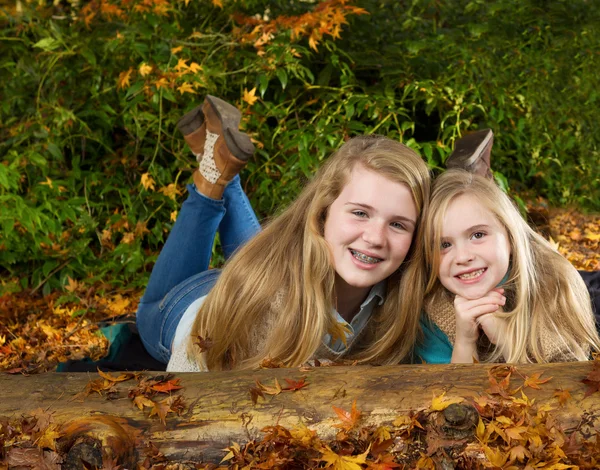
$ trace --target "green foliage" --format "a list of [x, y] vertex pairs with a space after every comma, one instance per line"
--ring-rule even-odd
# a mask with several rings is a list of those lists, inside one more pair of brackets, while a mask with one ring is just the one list
[[[491, 126], [496, 134], [493, 162], [499, 178], [530, 186], [554, 204], [577, 203], [591, 209], [600, 210], [599, 138], [593, 126], [600, 121], [597, 28], [600, 6], [593, 2], [490, 1], [364, 0], [355, 4], [369, 12], [367, 16], [340, 1], [314, 3], [282, 1], [225, 2], [222, 9], [207, 1], [176, 2], [169, 0], [96, 0], [83, 6], [26, 4], [21, 12], [8, 13], [0, 22], [2, 99], [0, 105], [0, 259], [4, 277], [19, 277], [23, 287], [41, 287], [46, 293], [65, 284], [66, 277], [143, 285], [173, 222], [195, 164], [174, 125], [208, 93], [222, 97], [243, 109], [243, 127], [257, 142], [258, 152], [241, 176], [256, 210], [264, 218], [292, 200], [323, 159], [351, 135], [377, 132], [403, 141], [420, 152], [434, 170], [442, 169], [455, 139], [470, 130]], [[254, 87], [258, 101], [252, 105], [242, 99]]]

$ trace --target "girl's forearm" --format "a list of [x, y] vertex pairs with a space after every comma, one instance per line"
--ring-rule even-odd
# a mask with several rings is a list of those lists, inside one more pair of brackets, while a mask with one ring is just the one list
[[451, 359], [451, 363], [473, 363], [475, 360], [479, 360], [476, 345], [476, 343], [464, 343], [456, 341], [454, 345], [453, 351]]

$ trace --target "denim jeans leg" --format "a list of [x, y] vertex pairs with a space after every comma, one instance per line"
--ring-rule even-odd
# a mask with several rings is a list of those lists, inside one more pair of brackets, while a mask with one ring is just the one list
[[241, 186], [239, 175], [236, 175], [226, 187], [223, 195], [223, 199], [225, 207], [225, 214], [222, 219], [219, 226], [219, 234], [225, 258], [227, 259], [241, 246], [254, 236], [261, 230], [261, 226], [247, 197]]
[[168, 363], [171, 355], [171, 348], [177, 328], [182, 316], [191, 304], [200, 298], [208, 294], [216, 282], [220, 273], [217, 268], [199, 273], [185, 280], [170, 290], [168, 294], [161, 300], [150, 302], [141, 301], [138, 308], [138, 318], [144, 318], [144, 334], [140, 329], [140, 336], [145, 347], [152, 356], [163, 363]]
[[137, 324], [141, 338], [148, 351], [158, 360], [164, 361], [164, 354], [158, 354], [157, 346], [163, 342], [161, 325], [171, 320], [163, 318], [163, 314], [174, 315], [178, 320], [190, 303], [176, 303], [168, 309], [157, 307], [165, 299], [177, 299], [171, 291], [177, 286], [207, 270], [209, 265], [215, 235], [218, 227], [225, 213], [224, 201], [211, 199], [199, 194], [193, 185], [188, 186], [189, 195], [182, 207], [176, 222], [162, 250], [152, 271], [148, 285], [138, 307]]

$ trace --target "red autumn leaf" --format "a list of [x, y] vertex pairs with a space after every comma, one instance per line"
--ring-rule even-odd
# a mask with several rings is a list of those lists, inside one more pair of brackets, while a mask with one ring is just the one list
[[555, 391], [554, 396], [558, 399], [560, 406], [564, 406], [567, 401], [571, 398], [571, 395], [569, 390], [565, 390], [561, 388]]
[[158, 392], [163, 393], [167, 393], [174, 390], [182, 389], [183, 387], [179, 385], [180, 379], [175, 379], [173, 380], [169, 380], [165, 382], [161, 382], [152, 386], [151, 389]]
[[540, 390], [540, 385], [545, 383], [552, 379], [552, 377], [547, 378], [543, 379], [540, 379], [541, 375], [543, 375], [543, 371], [542, 373], [535, 373], [530, 376], [526, 376], [525, 378], [524, 387], [528, 387], [534, 389]]
[[347, 411], [335, 406], [332, 406], [333, 409], [338, 416], [342, 423], [333, 426], [341, 429], [345, 431], [349, 431], [355, 427], [358, 423], [361, 417], [361, 413], [356, 407], [356, 400], [354, 400], [352, 406], [351, 411]]
[[289, 384], [287, 386], [282, 388], [282, 390], [287, 391], [296, 391], [306, 387], [310, 384], [306, 382], [305, 381], [305, 377], [304, 377], [299, 380], [298, 381], [286, 378], [283, 379]]

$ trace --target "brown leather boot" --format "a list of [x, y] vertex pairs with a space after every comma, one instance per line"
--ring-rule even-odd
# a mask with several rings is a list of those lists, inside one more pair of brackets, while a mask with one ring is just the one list
[[493, 133], [491, 129], [485, 129], [468, 134], [455, 142], [455, 146], [453, 151], [446, 161], [446, 166], [448, 169], [455, 168], [462, 169], [491, 179], [493, 176], [490, 163], [491, 157], [491, 151], [493, 143]]
[[218, 98], [208, 95], [202, 106], [196, 108], [187, 114], [178, 122], [177, 126], [182, 132], [187, 143], [199, 162], [199, 170], [194, 173], [193, 178], [196, 187], [203, 195], [215, 199], [220, 199], [227, 184], [245, 165], [254, 152], [255, 148], [248, 135], [238, 130], [241, 114], [235, 107]]

